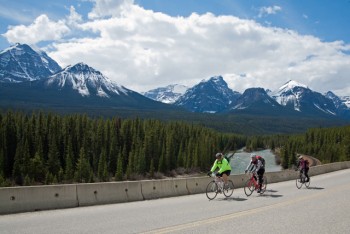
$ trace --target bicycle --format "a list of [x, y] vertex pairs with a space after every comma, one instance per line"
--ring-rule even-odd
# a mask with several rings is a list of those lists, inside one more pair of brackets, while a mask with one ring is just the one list
[[302, 185], [304, 184], [306, 188], [309, 188], [310, 184], [310, 179], [309, 177], [309, 181], [306, 181], [307, 178], [304, 171], [302, 171], [299, 169], [295, 170], [298, 171], [299, 171], [299, 175], [297, 179], [296, 180], [296, 187], [299, 189], [301, 189]]
[[217, 194], [222, 192], [223, 193], [225, 197], [230, 197], [233, 193], [234, 189], [234, 185], [232, 180], [228, 180], [226, 184], [224, 184], [223, 178], [215, 176], [214, 172], [213, 174], [209, 175], [209, 177], [214, 177], [214, 180], [209, 182], [206, 189], [206, 195], [209, 200], [213, 200], [217, 195]]
[[[259, 190], [260, 186], [256, 178], [257, 178], [257, 176], [256, 172], [251, 172], [248, 174], [251, 174], [250, 178], [247, 180], [244, 187], [244, 191], [247, 196], [250, 196], [255, 190]], [[263, 179], [263, 183], [260, 192], [260, 194], [262, 194], [266, 191], [267, 183], [267, 179], [264, 175]]]

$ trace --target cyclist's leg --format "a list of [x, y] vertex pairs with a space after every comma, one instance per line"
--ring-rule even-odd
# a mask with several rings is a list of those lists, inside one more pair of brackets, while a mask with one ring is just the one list
[[305, 168], [305, 172], [306, 180], [305, 182], [309, 182], [310, 180], [308, 173], [309, 169], [310, 168]]
[[[300, 171], [301, 184], [302, 183], [306, 182], [304, 180], [305, 176], [304, 178], [305, 174], [305, 171], [303, 167]], [[303, 175], [304, 175], [304, 176], [303, 177]]]
[[229, 176], [231, 171], [230, 170], [226, 170], [228, 171], [224, 171], [222, 174], [222, 177], [225, 185], [226, 184], [228, 183], [228, 176]]
[[263, 177], [265, 170], [264, 168], [260, 168], [257, 172], [259, 179], [259, 189], [261, 190], [263, 182]]
[[223, 188], [224, 182], [223, 177], [223, 173], [219, 173], [216, 175], [218, 180], [217, 179], [218, 183], [218, 187], [220, 191], [220, 193]]

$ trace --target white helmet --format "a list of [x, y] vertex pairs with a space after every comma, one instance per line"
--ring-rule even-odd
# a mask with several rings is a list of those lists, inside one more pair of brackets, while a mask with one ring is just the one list
[[250, 157], [253, 158], [251, 159], [256, 158], [256, 154], [251, 154]]

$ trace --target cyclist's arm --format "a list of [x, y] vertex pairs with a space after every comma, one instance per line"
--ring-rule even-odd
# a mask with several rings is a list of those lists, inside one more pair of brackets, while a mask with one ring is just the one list
[[210, 171], [213, 172], [214, 172], [217, 167], [218, 167], [217, 162], [217, 161], [216, 159]]
[[246, 169], [246, 171], [252, 171], [253, 167], [252, 164], [253, 166], [252, 162], [251, 160]]

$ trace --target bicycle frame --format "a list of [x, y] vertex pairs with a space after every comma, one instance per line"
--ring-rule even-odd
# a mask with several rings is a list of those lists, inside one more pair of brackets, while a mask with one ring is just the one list
[[218, 193], [223, 193], [225, 197], [230, 197], [232, 194], [234, 189], [234, 185], [232, 181], [233, 180], [228, 180], [226, 184], [224, 184], [224, 181], [222, 177], [218, 177], [214, 175], [216, 174], [212, 174], [210, 177], [214, 178], [213, 179], [207, 186], [206, 191], [206, 195], [210, 201], [211, 200], [214, 199]]
[[254, 185], [256, 190], [259, 189], [259, 185], [257, 179], [254, 178], [257, 178], [257, 174], [255, 173], [251, 173], [250, 184], [249, 185], [253, 184]]
[[264, 193], [266, 191], [267, 181], [266, 177], [264, 175], [263, 180], [263, 181], [261, 189], [260, 190], [260, 185], [257, 178], [258, 178], [258, 176], [256, 172], [250, 172], [251, 176], [250, 177], [246, 182], [244, 187], [244, 191], [247, 196], [249, 196], [254, 192], [252, 191], [258, 190], [260, 193], [260, 195]]
[[310, 179], [309, 177], [309, 181], [306, 181], [307, 178], [305, 174], [305, 171], [303, 170], [297, 169], [299, 170], [297, 170], [299, 174], [296, 180], [296, 186], [299, 190], [301, 188], [303, 184], [307, 187], [305, 188], [309, 188], [310, 184]]

